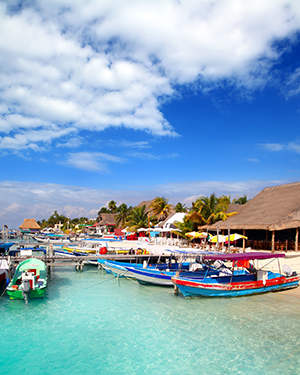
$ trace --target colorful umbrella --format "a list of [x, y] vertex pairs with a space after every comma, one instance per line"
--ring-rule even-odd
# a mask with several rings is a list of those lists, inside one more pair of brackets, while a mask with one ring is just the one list
[[[217, 236], [217, 235], [214, 236], [209, 239], [210, 242], [217, 243], [217, 242], [222, 243], [227, 241], [226, 237], [222, 235]], [[218, 238], [219, 236], [219, 240]]]
[[[230, 242], [234, 242], [240, 239], [248, 239], [248, 237], [235, 233], [233, 234], [231, 234], [230, 237]], [[229, 235], [225, 236], [227, 242], [228, 240], [228, 236]]]

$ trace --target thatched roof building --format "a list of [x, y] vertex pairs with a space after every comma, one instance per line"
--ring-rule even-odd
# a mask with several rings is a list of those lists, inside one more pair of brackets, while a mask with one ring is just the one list
[[137, 207], [141, 207], [145, 205], [145, 212], [147, 213], [149, 212], [151, 216], [152, 214], [152, 209], [150, 207], [153, 202], [156, 199], [151, 199], [153, 200], [143, 201], [137, 205]]
[[31, 230], [36, 231], [41, 229], [41, 227], [36, 223], [36, 219], [24, 219], [24, 221], [19, 228], [20, 229], [24, 231], [29, 230], [27, 231]]
[[274, 231], [300, 227], [300, 182], [271, 187], [267, 187], [256, 196], [244, 205], [242, 205], [240, 211], [235, 215], [229, 218], [225, 221], [215, 223], [211, 228], [219, 226], [220, 229], [227, 229], [229, 224], [231, 229], [254, 229]]
[[274, 248], [275, 235], [275, 231], [281, 231], [291, 229], [295, 230], [295, 248], [298, 248], [298, 238], [300, 223], [300, 182], [296, 182], [272, 187], [267, 187], [256, 196], [244, 205], [242, 205], [240, 211], [235, 215], [224, 221], [218, 221], [209, 227], [210, 230], [217, 230], [217, 226], [221, 230], [226, 230], [230, 226], [230, 231], [235, 230], [264, 230], [272, 232], [272, 248]]
[[105, 225], [112, 226], [116, 225], [115, 218], [115, 214], [109, 213], [101, 213], [99, 216], [99, 218], [98, 225], [103, 226]]

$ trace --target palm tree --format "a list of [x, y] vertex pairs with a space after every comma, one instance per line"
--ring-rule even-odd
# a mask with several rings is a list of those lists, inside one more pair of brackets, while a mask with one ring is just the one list
[[156, 197], [154, 201], [151, 203], [150, 207], [152, 210], [153, 214], [157, 216], [159, 220], [163, 220], [166, 219], [171, 212], [173, 208], [173, 205], [169, 204], [168, 203], [168, 199], [167, 199], [164, 197]]
[[117, 210], [117, 205], [115, 201], [111, 200], [108, 204], [108, 208], [110, 209], [111, 213], [115, 213]]
[[134, 207], [130, 212], [128, 216], [128, 220], [125, 224], [129, 227], [130, 231], [135, 232], [140, 228], [146, 228], [148, 225], [148, 216], [146, 210], [145, 212], [146, 206], [145, 205], [138, 207]]
[[226, 214], [227, 209], [230, 201], [228, 197], [222, 196], [218, 199], [215, 194], [214, 192], [210, 197], [205, 197], [197, 199], [193, 204], [191, 213], [187, 218], [192, 221], [201, 225], [207, 224], [211, 224], [219, 220], [226, 220], [230, 216], [234, 215], [235, 213]]
[[195, 230], [195, 226], [194, 222], [190, 220], [185, 217], [185, 218], [183, 222], [175, 221], [174, 224], [178, 230], [177, 232], [176, 230], [172, 233], [174, 233], [185, 238], [187, 238], [186, 234]]
[[181, 203], [182, 202], [178, 202], [175, 207], [175, 209], [174, 207], [175, 212], [187, 212], [186, 205]]
[[239, 204], [241, 205], [247, 203], [248, 200], [247, 195], [244, 194], [243, 196], [238, 198], [237, 196], [232, 202], [234, 204]]
[[104, 206], [102, 207], [101, 207], [100, 211], [99, 209], [97, 216], [98, 214], [98, 218], [101, 213], [111, 213], [111, 211], [107, 208]]
[[116, 214], [115, 219], [117, 225], [118, 227], [120, 223], [122, 228], [123, 227], [124, 227], [130, 213], [132, 209], [132, 207], [131, 206], [127, 207], [128, 206], [124, 203], [120, 205], [117, 210], [118, 214]]

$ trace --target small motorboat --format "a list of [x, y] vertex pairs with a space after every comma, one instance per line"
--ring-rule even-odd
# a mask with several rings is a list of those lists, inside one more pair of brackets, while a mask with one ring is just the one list
[[[258, 260], [273, 260], [285, 257], [285, 254], [275, 254], [263, 252], [251, 252], [247, 253], [225, 254], [214, 254], [202, 256], [204, 260], [215, 261], [220, 261], [231, 262], [231, 274], [208, 275], [200, 278], [194, 277], [185, 277], [184, 274], [172, 276], [172, 281], [175, 286], [175, 291], [178, 291], [186, 297], [228, 297], [243, 296], [269, 292], [275, 292], [292, 288], [298, 287], [300, 277], [286, 265], [283, 266], [283, 273], [280, 272], [280, 264], [278, 261], [279, 273], [264, 269], [264, 266], [258, 268]], [[257, 267], [249, 261], [257, 261]]]
[[30, 258], [21, 262], [18, 266], [11, 281], [7, 287], [7, 292], [11, 300], [12, 299], [24, 299], [27, 304], [30, 298], [39, 298], [43, 297], [47, 286], [47, 271], [46, 264], [41, 260], [34, 258]]

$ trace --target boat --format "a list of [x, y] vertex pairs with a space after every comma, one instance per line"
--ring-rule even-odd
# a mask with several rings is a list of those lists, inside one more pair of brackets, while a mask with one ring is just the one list
[[0, 254], [3, 254], [7, 252], [9, 248], [13, 246], [16, 243], [12, 242], [0, 242]]
[[29, 299], [30, 298], [39, 298], [44, 297], [45, 292], [47, 285], [47, 272], [46, 265], [43, 261], [36, 258], [30, 258], [21, 262], [16, 269], [15, 273], [11, 281], [7, 287], [7, 292], [11, 300], [12, 299], [24, 299], [27, 304]]
[[[231, 275], [220, 274], [216, 276], [214, 275], [207, 275], [203, 278], [191, 277], [186, 277], [182, 274], [173, 276], [171, 280], [175, 286], [175, 291], [179, 291], [184, 297], [230, 297], [243, 296], [269, 292], [275, 292], [298, 287], [300, 277], [286, 265], [283, 266], [283, 273], [280, 272], [280, 267], [279, 258], [284, 258], [286, 254], [280, 254], [261, 252], [250, 252], [246, 253], [224, 254], [211, 254], [203, 256], [203, 260], [231, 262]], [[276, 259], [278, 260], [279, 273], [264, 269], [266, 266], [258, 267], [258, 260], [271, 260], [267, 264]], [[257, 268], [252, 262], [257, 260]]]
[[[68, 257], [72, 256], [73, 258], [74, 254], [76, 256], [81, 256], [81, 254], [79, 253], [74, 252], [74, 248], [69, 247], [61, 245], [50, 245], [51, 251], [53, 249], [55, 255], [64, 256], [68, 256]], [[54, 247], [51, 248], [51, 246], [52, 246]]]
[[40, 243], [47, 244], [68, 244], [72, 242], [72, 241], [74, 241], [69, 238], [61, 236], [33, 236], [33, 239]]
[[33, 254], [36, 256], [41, 256], [46, 255], [47, 252], [45, 248], [37, 246], [32, 247], [28, 246], [23, 246], [21, 247], [16, 248], [12, 249], [9, 249], [6, 253], [6, 255], [14, 257], [17, 256], [26, 256], [26, 257], [30, 256], [30, 258]]
[[[194, 262], [184, 262], [182, 263], [171, 263], [170, 265], [162, 264], [156, 266], [138, 267], [134, 265], [123, 267], [129, 272], [129, 276], [135, 278], [141, 285], [149, 284], [163, 286], [173, 286], [172, 278], [178, 273], [180, 275], [184, 275], [184, 277], [196, 278], [198, 279], [203, 278], [208, 275], [212, 275], [217, 276], [220, 274], [220, 270], [215, 267], [211, 267], [208, 269], [207, 265]], [[227, 269], [221, 272], [226, 273]]]
[[[118, 278], [132, 278], [132, 276], [130, 272], [129, 273], [125, 267], [125, 266], [129, 266], [133, 264], [131, 263], [114, 261], [110, 261], [103, 259], [97, 259], [97, 261], [106, 272], [113, 275]], [[136, 266], [142, 267], [142, 264], [136, 264]]]
[[9, 275], [9, 266], [7, 260], [2, 258], [1, 260], [0, 258], [0, 285], [5, 284], [7, 279], [8, 279]]
[[63, 246], [63, 249], [69, 252], [73, 252], [74, 255], [79, 255], [83, 256], [88, 255], [94, 255], [117, 254], [124, 254], [149, 255], [150, 253], [149, 251], [141, 247], [141, 242], [135, 243], [129, 241], [115, 240], [105, 240], [88, 240], [80, 241], [80, 243], [75, 245]]

